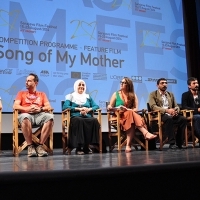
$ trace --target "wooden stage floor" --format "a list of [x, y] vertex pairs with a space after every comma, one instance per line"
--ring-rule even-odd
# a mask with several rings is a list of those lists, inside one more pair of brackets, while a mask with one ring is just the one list
[[[200, 167], [200, 148], [194, 148], [190, 147], [185, 150], [170, 151], [167, 146], [161, 151], [156, 150], [150, 151], [133, 150], [131, 153], [125, 153], [124, 150], [118, 153], [115, 149], [112, 153], [106, 153], [100, 154], [96, 153], [88, 155], [75, 155], [74, 150], [71, 155], [62, 155], [62, 149], [54, 149], [54, 156], [42, 157], [36, 157], [30, 158], [26, 156], [27, 150], [23, 151], [19, 157], [12, 157], [12, 151], [2, 151], [0, 155], [0, 192], [6, 193], [7, 197], [13, 193], [20, 195], [22, 193], [25, 195], [29, 195], [34, 187], [43, 189], [47, 188], [52, 192], [45, 194], [45, 197], [53, 195], [59, 195], [64, 192], [70, 192], [69, 197], [80, 198], [84, 192], [90, 190], [96, 195], [103, 198], [111, 194], [113, 198], [123, 195], [124, 198], [128, 193], [132, 193], [141, 199], [147, 192], [149, 197], [157, 195], [162, 191], [165, 195], [157, 199], [169, 199], [172, 195], [172, 199], [182, 197], [192, 199], [199, 195]], [[181, 189], [181, 193], [176, 191]], [[82, 198], [86, 200], [91, 198]], [[39, 197], [43, 198], [43, 194]]]
[[185, 150], [178, 150], [174, 151], [168, 150], [167, 146], [161, 151], [156, 150], [150, 151], [145, 151], [137, 150], [139, 151], [134, 150], [130, 153], [125, 153], [123, 149], [120, 153], [116, 149], [111, 153], [104, 153], [100, 154], [96, 153], [83, 155], [75, 155], [75, 152], [73, 150], [71, 155], [62, 155], [62, 149], [54, 149], [54, 155], [46, 157], [27, 157], [27, 151], [25, 150], [21, 153], [19, 157], [12, 157], [12, 151], [2, 151], [0, 154], [0, 176], [2, 172], [10, 172], [8, 173], [17, 172], [25, 172], [61, 170], [67, 171], [72, 170], [85, 170], [92, 169], [96, 170], [109, 168], [132, 167], [132, 168], [141, 166], [143, 167], [158, 166], [183, 163], [183, 164], [196, 163], [200, 162], [200, 148], [194, 148], [190, 147]]

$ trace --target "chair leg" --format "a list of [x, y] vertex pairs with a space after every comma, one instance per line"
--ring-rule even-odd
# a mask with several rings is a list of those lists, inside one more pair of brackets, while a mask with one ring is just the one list
[[99, 153], [102, 153], [102, 133], [100, 128], [99, 131]]
[[145, 140], [145, 143], [146, 151], [150, 150], [149, 149], [148, 145], [149, 141], [147, 140]]
[[53, 131], [51, 131], [49, 138], [49, 143], [50, 151], [51, 149], [50, 155], [53, 155]]
[[161, 152], [163, 149], [163, 142], [162, 131], [162, 127], [159, 127], [159, 134], [160, 148]]
[[2, 112], [0, 108], [0, 152], [1, 150], [1, 132], [2, 134], [1, 129], [2, 131], [1, 127], [2, 129], [2, 122], [1, 124], [2, 120]]
[[71, 155], [71, 153], [73, 149], [74, 148], [71, 148], [67, 147], [66, 150], [68, 155]]
[[[192, 124], [191, 131], [192, 137], [193, 149], [195, 146], [196, 142], [195, 142], [194, 129], [193, 125]], [[197, 140], [198, 140], [198, 139], [197, 138]]]
[[187, 127], [186, 125], [185, 132], [185, 146], [188, 147], [188, 134]]
[[63, 136], [62, 134], [62, 142], [63, 150], [63, 154], [67, 153], [66, 152], [66, 136]]
[[67, 128], [66, 127], [64, 121], [62, 124], [62, 140], [63, 154], [65, 154], [67, 150], [66, 149], [67, 144], [66, 146], [67, 143], [67, 134], [69, 133], [66, 133]]
[[14, 127], [13, 134], [13, 155], [15, 156], [19, 156], [18, 145], [18, 130], [15, 128]]
[[109, 152], [111, 152], [113, 150], [112, 145], [112, 140], [111, 135], [112, 134], [108, 133], [109, 147]]

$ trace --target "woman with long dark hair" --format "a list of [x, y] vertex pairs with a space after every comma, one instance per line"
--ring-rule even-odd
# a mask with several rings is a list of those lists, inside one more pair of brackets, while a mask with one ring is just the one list
[[117, 107], [122, 106], [123, 112], [121, 112], [120, 117], [120, 121], [121, 129], [126, 132], [127, 136], [127, 141], [126, 148], [125, 152], [127, 153], [132, 151], [131, 148], [131, 143], [133, 136], [135, 132], [135, 128], [137, 128], [141, 131], [144, 136], [145, 139], [149, 140], [153, 139], [158, 136], [149, 133], [148, 130], [144, 127], [144, 123], [140, 115], [135, 112], [138, 110], [138, 99], [134, 91], [133, 83], [132, 80], [127, 77], [124, 77], [120, 83], [120, 90], [114, 93], [110, 99], [110, 103], [107, 108], [109, 110], [114, 108], [112, 107]]

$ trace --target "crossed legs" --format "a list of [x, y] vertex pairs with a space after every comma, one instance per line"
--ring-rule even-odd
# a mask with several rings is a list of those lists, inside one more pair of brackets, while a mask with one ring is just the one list
[[150, 140], [156, 138], [157, 136], [150, 133], [149, 133], [147, 129], [141, 126], [142, 127], [136, 127], [134, 126], [136, 125], [132, 124], [130, 129], [129, 129], [126, 131], [127, 139], [126, 149], [125, 152], [131, 152], [131, 144], [133, 137], [135, 133], [135, 128], [138, 128], [141, 133], [142, 131], [143, 136], [144, 134], [145, 139]]

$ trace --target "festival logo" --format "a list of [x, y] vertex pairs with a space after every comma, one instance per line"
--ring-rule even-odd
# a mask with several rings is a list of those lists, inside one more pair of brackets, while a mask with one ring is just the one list
[[97, 73], [93, 73], [93, 80], [107, 80], [107, 74]]
[[105, 100], [99, 100], [99, 104], [98, 104], [102, 111], [102, 112], [106, 112], [107, 111], [107, 107], [106, 102]]
[[45, 77], [49, 77], [50, 75], [48, 70], [43, 70], [40, 72], [40, 76]]
[[138, 83], [142, 83], [142, 76], [132, 76], [130, 77], [132, 81]]
[[123, 79], [124, 77], [125, 76], [114, 75], [110, 75], [110, 79], [119, 80]]
[[[177, 84], [177, 79], [167, 79], [166, 77], [167, 83], [176, 84]], [[147, 80], [144, 81], [151, 82], [158, 82], [156, 81], [160, 78], [153, 78], [149, 77], [148, 79], [147, 77]]]
[[0, 70], [0, 74], [12, 74], [12, 70], [14, 69], [2, 69], [4, 70]]
[[71, 72], [71, 78], [77, 79], [81, 79], [81, 72]]
[[36, 74], [36, 71], [32, 70], [22, 69], [17, 69], [16, 71], [16, 75], [30, 75], [28, 74], [32, 73]]

